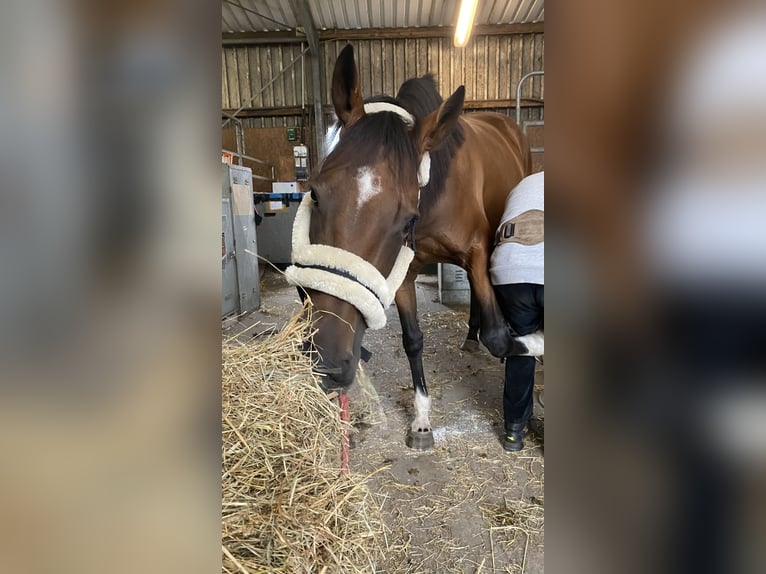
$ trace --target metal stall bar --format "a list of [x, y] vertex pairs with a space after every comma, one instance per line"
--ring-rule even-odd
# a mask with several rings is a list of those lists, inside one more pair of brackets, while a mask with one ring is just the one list
[[[523, 125], [523, 130], [526, 134], [526, 128], [529, 127], [535, 127], [535, 126], [539, 127], [544, 126], [545, 121], [539, 120], [533, 121], [525, 121]], [[544, 152], [544, 147], [531, 147], [530, 150], [531, 153], [540, 153]]]
[[252, 175], [253, 178], [265, 181], [276, 181], [276, 177], [275, 166], [263, 160], [254, 157], [239, 153], [228, 150], [222, 149], [222, 152], [230, 154], [241, 159], [245, 159], [252, 162], [269, 167], [271, 171], [271, 178], [267, 178], [263, 176], [256, 175]]
[[[521, 78], [517, 86], [516, 93], [516, 120], [517, 124], [521, 124], [521, 90], [525, 81], [532, 77], [537, 76], [543, 76], [545, 71], [534, 71], [528, 73]], [[535, 125], [541, 125], [540, 123]]]
[[[533, 77], [538, 76], [544, 76], [544, 71], [534, 71], [526, 74], [521, 78], [517, 86], [516, 93], [516, 121], [519, 126], [520, 124], [525, 135], [527, 132], [527, 128], [531, 126], [544, 126], [544, 120], [531, 120], [521, 122], [521, 92], [524, 82]], [[544, 152], [544, 147], [533, 147], [529, 149], [531, 153], [540, 153]]]
[[[235, 135], [235, 139], [237, 150], [236, 155], [238, 158], [238, 164], [242, 165], [241, 155], [245, 153], [244, 128], [241, 119], [235, 117], [223, 112], [223, 115], [227, 116], [228, 120], [234, 121]], [[225, 127], [226, 123], [222, 126]], [[233, 153], [232, 151], [227, 153]]]

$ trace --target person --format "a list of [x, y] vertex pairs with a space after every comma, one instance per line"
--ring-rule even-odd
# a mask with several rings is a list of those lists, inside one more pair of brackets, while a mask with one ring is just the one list
[[[500, 306], [506, 320], [515, 336], [525, 336], [543, 330], [544, 322], [544, 173], [540, 172], [524, 178], [510, 193], [506, 201], [502, 222], [497, 231], [495, 245], [490, 262], [490, 276]], [[532, 356], [507, 356], [505, 360], [505, 373], [503, 402], [505, 433], [503, 448], [508, 451], [520, 451], [523, 447], [524, 429], [532, 414], [536, 358]]]

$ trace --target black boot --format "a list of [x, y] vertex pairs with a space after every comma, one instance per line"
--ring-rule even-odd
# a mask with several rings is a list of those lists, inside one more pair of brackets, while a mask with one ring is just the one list
[[508, 426], [503, 443], [503, 448], [507, 451], [515, 452], [524, 449], [524, 444], [523, 440], [525, 423], [515, 423]]

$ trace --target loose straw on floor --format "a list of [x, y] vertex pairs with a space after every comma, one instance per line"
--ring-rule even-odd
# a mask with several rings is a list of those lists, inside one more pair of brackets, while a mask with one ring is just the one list
[[366, 477], [342, 472], [340, 456], [343, 432], [349, 424], [340, 420], [338, 407], [319, 389], [310, 358], [303, 353], [303, 342], [309, 333], [306, 324], [295, 318], [279, 333], [254, 338], [250, 332], [224, 340], [222, 347], [222, 485], [223, 498], [222, 539], [223, 566], [230, 571], [255, 573], [266, 572], [298, 574], [328, 572], [344, 574], [374, 572], [381, 553], [380, 546], [383, 540], [379, 509], [366, 486]]

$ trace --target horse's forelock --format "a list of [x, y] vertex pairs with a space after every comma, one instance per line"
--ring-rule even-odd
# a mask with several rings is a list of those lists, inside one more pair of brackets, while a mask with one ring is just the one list
[[[408, 112], [397, 113], [391, 110], [382, 109], [381, 111], [367, 114], [348, 128], [342, 128], [338, 122], [327, 131], [325, 138], [326, 151], [324, 163], [330, 162], [334, 165], [371, 165], [384, 156], [397, 163], [393, 168], [394, 173], [406, 173], [410, 170], [414, 175], [417, 170], [419, 158], [411, 137], [411, 128], [406, 119]], [[384, 95], [369, 99], [364, 103], [389, 103], [399, 107], [399, 104], [392, 98]], [[342, 130], [343, 138], [339, 137]]]
[[[338, 161], [348, 160], [340, 156], [352, 153], [363, 162], [371, 163], [383, 152], [387, 152], [397, 163], [398, 172], [412, 168], [414, 173], [421, 164], [404, 122], [396, 114], [383, 112], [369, 115], [361, 120], [357, 129], [352, 126], [344, 137], [348, 143], [340, 151], [339, 146], [341, 126], [336, 122], [327, 133], [325, 158], [334, 150], [341, 152]], [[421, 77], [409, 79], [402, 84], [395, 98], [383, 95], [366, 99], [364, 103], [381, 102], [389, 103], [402, 107], [419, 121], [438, 109], [443, 102], [433, 75], [429, 74]], [[425, 184], [420, 205], [421, 216], [428, 212], [443, 191], [452, 160], [465, 139], [463, 127], [458, 123], [450, 135], [430, 154], [430, 172], [427, 177], [419, 177]]]

